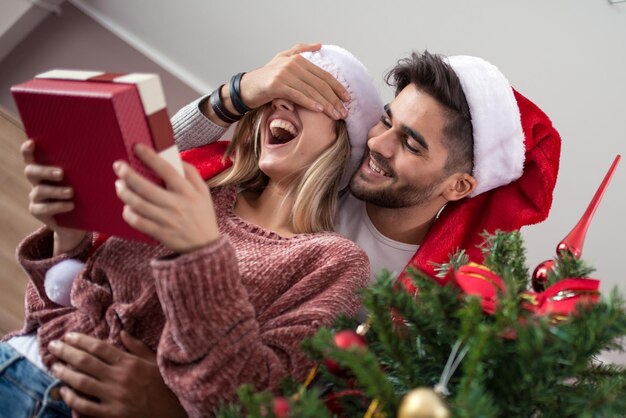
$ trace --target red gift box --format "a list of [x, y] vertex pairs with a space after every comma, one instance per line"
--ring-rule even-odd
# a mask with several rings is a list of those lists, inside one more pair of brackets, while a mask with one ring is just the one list
[[159, 77], [155, 74], [109, 74], [100, 72], [53, 70], [39, 75], [35, 79], [12, 87], [11, 90], [27, 134], [35, 143], [35, 159], [38, 164], [62, 167], [65, 174], [63, 181], [55, 184], [74, 187], [74, 211], [55, 216], [59, 225], [89, 231], [94, 231], [125, 238], [154, 243], [153, 239], [134, 229], [122, 219], [123, 204], [115, 192], [116, 177], [112, 169], [113, 161], [125, 160], [139, 172], [156, 184], [163, 186], [163, 182], [136, 158], [132, 150], [135, 144], [142, 143], [151, 146], [182, 173], [182, 165], [175, 145]]

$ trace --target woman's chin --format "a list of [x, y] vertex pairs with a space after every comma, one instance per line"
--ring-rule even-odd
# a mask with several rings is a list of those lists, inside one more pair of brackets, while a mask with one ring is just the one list
[[272, 180], [276, 181], [288, 175], [288, 171], [284, 165], [277, 161], [259, 161], [259, 169], [268, 177]]
[[296, 167], [291, 166], [287, 167], [287, 164], [283, 164], [269, 163], [263, 164], [259, 163], [259, 167], [262, 172], [269, 178], [271, 183], [278, 184], [287, 184], [293, 182], [301, 171]]

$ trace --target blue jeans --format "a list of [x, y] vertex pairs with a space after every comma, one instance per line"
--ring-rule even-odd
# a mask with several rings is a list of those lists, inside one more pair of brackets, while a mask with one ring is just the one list
[[71, 410], [62, 400], [59, 393], [61, 382], [53, 377], [30, 362], [7, 343], [0, 343], [0, 417], [5, 418], [64, 418], [71, 417]]

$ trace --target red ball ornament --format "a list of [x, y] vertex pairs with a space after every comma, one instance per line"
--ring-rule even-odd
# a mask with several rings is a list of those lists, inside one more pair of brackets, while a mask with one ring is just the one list
[[554, 269], [555, 263], [553, 260], [546, 260], [538, 265], [535, 269], [532, 274], [531, 281], [532, 288], [537, 292], [541, 292], [545, 290], [547, 282], [548, 273]]
[[[363, 349], [367, 348], [367, 343], [364, 337], [351, 330], [338, 331], [334, 336], [334, 342], [337, 347], [343, 350], [347, 350], [352, 348]], [[324, 361], [329, 372], [338, 376], [343, 376], [347, 374], [345, 370], [339, 366], [339, 364], [333, 360], [326, 358]]]
[[285, 398], [281, 397], [275, 397], [273, 403], [273, 413], [276, 418], [288, 418], [290, 409], [289, 402]]

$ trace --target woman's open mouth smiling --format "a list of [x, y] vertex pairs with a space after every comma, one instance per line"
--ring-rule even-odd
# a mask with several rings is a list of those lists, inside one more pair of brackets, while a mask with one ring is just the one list
[[298, 134], [298, 130], [294, 124], [284, 119], [277, 118], [273, 120], [269, 123], [270, 136], [268, 140], [268, 144], [273, 145], [280, 145], [285, 144], [289, 142], [295, 138]]

